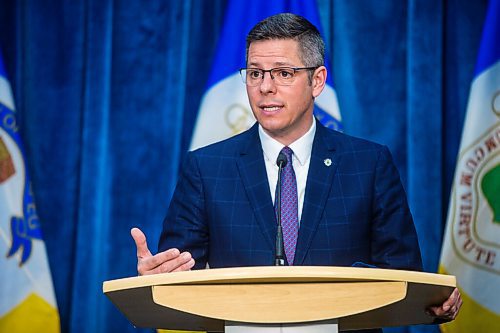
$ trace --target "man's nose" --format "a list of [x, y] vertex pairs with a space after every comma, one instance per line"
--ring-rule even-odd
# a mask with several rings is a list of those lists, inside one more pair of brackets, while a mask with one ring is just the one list
[[264, 72], [262, 81], [260, 84], [260, 89], [261, 93], [265, 93], [265, 94], [269, 93], [273, 93], [276, 91], [276, 87], [275, 82], [270, 72]]

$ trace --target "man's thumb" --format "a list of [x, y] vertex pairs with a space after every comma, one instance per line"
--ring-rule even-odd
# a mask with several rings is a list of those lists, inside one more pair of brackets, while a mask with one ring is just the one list
[[140, 258], [148, 257], [152, 256], [152, 255], [148, 248], [147, 244], [146, 237], [142, 231], [138, 228], [132, 228], [131, 231], [131, 235], [135, 242], [137, 249], [137, 257]]

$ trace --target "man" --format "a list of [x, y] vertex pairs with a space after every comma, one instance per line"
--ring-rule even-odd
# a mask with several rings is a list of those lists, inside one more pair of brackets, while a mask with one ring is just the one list
[[[396, 269], [421, 270], [422, 266], [416, 233], [398, 172], [386, 147], [327, 129], [313, 118], [314, 99], [323, 91], [328, 73], [324, 65], [324, 43], [316, 27], [302, 17], [291, 14], [279, 14], [259, 22], [247, 36], [247, 68], [241, 70], [251, 107], [257, 122], [251, 129], [239, 135], [188, 154], [165, 220], [159, 246], [159, 253], [153, 256], [148, 249], [144, 234], [134, 227], [131, 232], [137, 246], [139, 275], [205, 268], [207, 264], [212, 268], [223, 267], [273, 265], [277, 227], [274, 201], [278, 174], [277, 157], [282, 153], [286, 155], [285, 176], [287, 201], [281, 201], [286, 208], [282, 221], [285, 237], [285, 259], [289, 265], [353, 266], [364, 265]], [[440, 320], [449, 320], [455, 317], [461, 304], [460, 293], [456, 290], [444, 304], [431, 308], [430, 312]]]

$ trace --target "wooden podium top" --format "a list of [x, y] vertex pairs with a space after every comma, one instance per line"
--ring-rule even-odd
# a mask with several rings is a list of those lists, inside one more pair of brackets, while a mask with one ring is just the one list
[[187, 330], [223, 331], [225, 321], [253, 323], [293, 323], [317, 321], [338, 318], [340, 330], [432, 323], [433, 319], [424, 312], [428, 306], [441, 303], [448, 298], [456, 285], [456, 277], [429, 273], [371, 268], [302, 266], [272, 267], [274, 266], [212, 269], [134, 277], [103, 282], [103, 291], [135, 326]]

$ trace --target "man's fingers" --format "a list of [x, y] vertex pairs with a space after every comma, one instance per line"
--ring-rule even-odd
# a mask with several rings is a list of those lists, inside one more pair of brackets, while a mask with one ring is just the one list
[[191, 269], [194, 265], [194, 260], [189, 252], [183, 252], [175, 258], [175, 259], [164, 262], [161, 266], [161, 271], [162, 273], [166, 272], [183, 271]]
[[147, 244], [146, 237], [140, 229], [136, 228], [132, 228], [130, 232], [132, 237], [133, 238], [137, 248], [137, 255], [138, 261], [137, 266], [137, 270], [140, 275], [145, 275], [169, 272], [190, 270], [194, 266], [195, 262], [190, 253], [186, 252], [180, 253], [179, 249], [173, 248], [159, 253], [153, 256], [149, 250]]
[[166, 251], [161, 252], [155, 255], [151, 258], [149, 260], [152, 264], [155, 267], [159, 266], [171, 261], [174, 261], [180, 256], [180, 252], [177, 248], [173, 248]]
[[147, 244], [146, 237], [142, 231], [140, 229], [136, 228], [132, 228], [131, 231], [131, 235], [136, 245], [137, 251], [137, 258], [141, 259], [142, 258], [147, 258], [152, 256], [152, 255], [148, 248]]
[[162, 273], [182, 271], [190, 270], [194, 266], [195, 262], [190, 253], [186, 252], [180, 253], [178, 249], [173, 248], [163, 252], [157, 254], [151, 257], [140, 260], [138, 264], [138, 271], [140, 275], [145, 275]]
[[460, 308], [461, 304], [461, 297], [458, 288], [455, 288], [453, 292], [450, 296], [443, 304], [442, 309], [445, 313], [452, 314], [456, 314]]
[[457, 288], [456, 287], [450, 296], [443, 304], [443, 310], [446, 311], [447, 311], [457, 303], [459, 299], [459, 292]]
[[442, 306], [438, 306], [436, 307], [430, 307], [428, 312], [430, 313], [428, 314], [434, 317], [447, 320], [452, 319], [451, 310], [450, 308], [448, 311], [443, 310], [443, 308]]
[[165, 263], [176, 259], [180, 254], [179, 250], [174, 248], [157, 254], [156, 255], [144, 258], [139, 258], [138, 262], [137, 269], [140, 275], [145, 275], [161, 273], [163, 272], [162, 267]]
[[451, 320], [455, 319], [459, 311], [462, 304], [462, 300], [458, 289], [456, 287], [455, 289], [448, 299], [440, 306], [433, 306], [429, 308], [429, 314], [438, 318], [442, 319]]
[[195, 261], [192, 257], [188, 262], [178, 267], [171, 272], [186, 271], [191, 270], [194, 266], [195, 265]]

